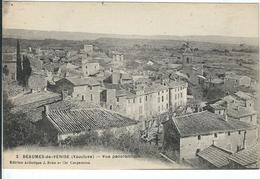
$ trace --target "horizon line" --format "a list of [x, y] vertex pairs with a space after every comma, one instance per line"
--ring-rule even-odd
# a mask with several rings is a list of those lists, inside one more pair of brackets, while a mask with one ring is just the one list
[[[11, 28], [4, 28], [3, 26], [3, 33], [5, 29], [6, 30], [20, 30], [37, 31], [54, 32], [58, 32], [75, 33], [82, 33], [95, 34], [112, 35], [120, 35], [137, 36], [143, 36], [147, 37], [160, 36], [168, 36], [183, 37], [202, 36], [206, 37], [209, 36], [222, 37], [239, 38], [255, 38], [259, 40], [259, 36], [238, 36], [220, 35], [183, 35], [165, 34], [155, 34], [151, 35], [141, 34], [132, 34], [114, 33], [108, 33], [96, 32], [92, 32], [74, 31], [67, 31], [61, 30], [63, 31], [55, 30], [47, 30], [33, 29], [29, 29]], [[4, 33], [3, 34], [4, 36]]]

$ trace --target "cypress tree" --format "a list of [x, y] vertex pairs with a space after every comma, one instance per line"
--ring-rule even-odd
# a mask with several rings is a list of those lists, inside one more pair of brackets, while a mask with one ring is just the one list
[[20, 43], [18, 39], [17, 40], [17, 54], [16, 69], [16, 78], [18, 82], [18, 84], [22, 84], [23, 82], [22, 66], [21, 62], [20, 47]]
[[30, 63], [30, 61], [28, 57], [27, 56], [23, 56], [23, 83], [26, 88], [28, 85], [28, 80], [31, 74], [32, 70]]

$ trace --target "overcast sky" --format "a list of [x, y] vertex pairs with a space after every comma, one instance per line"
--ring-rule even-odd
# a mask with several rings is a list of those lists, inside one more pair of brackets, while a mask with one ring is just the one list
[[128, 34], [149, 35], [176, 35], [180, 36], [191, 35], [222, 35], [231, 36], [258, 37], [258, 4], [184, 4], [180, 3], [176, 4], [162, 3], [144, 4], [128, 3], [130, 4], [118, 3], [106, 3], [102, 5], [101, 3], [84, 3], [76, 2], [72, 3], [50, 2], [17, 2], [5, 4], [4, 9], [4, 15], [3, 24], [4, 28], [26, 29], [45, 30], [85, 32], [96, 33]]

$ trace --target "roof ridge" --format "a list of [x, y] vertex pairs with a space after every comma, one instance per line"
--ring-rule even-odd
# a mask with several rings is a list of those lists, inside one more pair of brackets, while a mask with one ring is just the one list
[[[175, 117], [177, 118], [186, 117], [187, 116], [194, 115], [197, 114], [195, 115], [205, 112], [212, 113], [206, 110], [203, 111], [197, 112], [196, 112], [183, 115]], [[212, 114], [214, 114], [213, 112]]]

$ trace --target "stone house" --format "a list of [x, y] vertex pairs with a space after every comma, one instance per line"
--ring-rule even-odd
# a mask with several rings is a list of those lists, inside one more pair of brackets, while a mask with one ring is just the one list
[[104, 81], [104, 82], [108, 83], [117, 84], [115, 85], [120, 84], [122, 85], [127, 84], [133, 84], [133, 78], [130, 74], [123, 72], [117, 71], [115, 71], [111, 73]]
[[170, 98], [169, 99], [169, 104], [171, 108], [173, 111], [180, 106], [186, 106], [187, 102], [187, 89], [188, 85], [187, 82], [182, 81], [178, 80], [179, 81], [173, 81], [169, 83], [169, 94]]
[[145, 120], [155, 115], [163, 113], [169, 110], [169, 88], [166, 86], [158, 84], [155, 84], [151, 86], [147, 86], [143, 87], [140, 86], [133, 89], [129, 90], [119, 87], [119, 85], [113, 85], [109, 85], [111, 86], [105, 85], [105, 89], [101, 93], [102, 106], [110, 110], [114, 110], [123, 114], [131, 118], [138, 120]]
[[187, 47], [182, 54], [182, 64], [183, 68], [182, 71], [188, 78], [191, 84], [195, 85], [199, 84], [199, 77], [202, 76], [203, 76], [203, 64], [196, 64], [196, 65], [193, 63], [194, 55], [193, 49], [189, 47]]
[[65, 93], [70, 96], [74, 99], [91, 102], [96, 104], [100, 104], [100, 82], [99, 82], [93, 78], [87, 77], [86, 78], [80, 77], [66, 77], [68, 78], [64, 78], [57, 81], [56, 82], [54, 91], [60, 93]]
[[248, 109], [248, 108], [237, 105], [230, 105], [227, 109], [227, 115], [231, 118], [241, 121], [251, 124], [256, 125], [257, 123], [257, 111], [256, 111], [253, 109]]
[[215, 103], [209, 104], [207, 105], [207, 109], [212, 112], [214, 113], [223, 115], [225, 113], [231, 118], [246, 122], [250, 124], [257, 124], [257, 111], [254, 110], [254, 98], [250, 94], [239, 91], [231, 95], [226, 96], [222, 99], [214, 102]]
[[158, 84], [146, 85], [137, 85], [128, 89], [125, 88], [118, 84], [104, 84], [105, 86], [104, 90], [101, 93], [101, 100], [102, 106], [110, 110], [114, 110], [132, 118], [138, 120], [146, 120], [152, 117], [152, 116], [164, 113], [170, 110], [171, 107], [173, 111], [180, 106], [185, 106], [187, 102], [187, 83], [182, 81], [175, 81], [165, 85]]
[[85, 44], [84, 47], [84, 52], [90, 54], [94, 53], [93, 52], [93, 45], [91, 45]]
[[256, 144], [252, 146], [234, 153], [215, 145], [212, 145], [205, 149], [201, 151], [196, 155], [198, 155], [200, 168], [206, 169], [210, 168], [211, 169], [254, 169], [258, 168], [260, 163], [259, 154], [259, 144]]
[[233, 92], [236, 91], [239, 86], [241, 86], [250, 87], [251, 85], [251, 78], [247, 76], [238, 75], [233, 73], [229, 74], [231, 73], [226, 73], [224, 79], [224, 87], [225, 91]]
[[207, 111], [201, 111], [203, 112], [194, 113], [182, 116], [174, 117], [167, 121], [163, 122], [164, 132], [164, 138], [163, 147], [164, 151], [177, 160], [181, 162], [182, 161], [196, 158], [199, 152], [214, 144], [224, 149], [235, 152], [252, 145], [256, 142], [257, 138], [257, 127], [241, 121], [229, 118], [225, 116], [218, 115], [214, 113]]
[[124, 54], [119, 52], [113, 51], [112, 54], [112, 63], [115, 68], [124, 66], [124, 62], [125, 64], [124, 59]]
[[259, 168], [260, 164], [260, 157], [259, 159], [260, 151], [260, 147], [259, 143], [255, 145], [246, 149], [233, 154], [228, 157], [229, 163], [229, 168], [236, 169], [255, 169]]
[[82, 70], [83, 76], [87, 77], [88, 76], [94, 75], [98, 73], [99, 73], [100, 69], [99, 63], [89, 62], [82, 62]]

